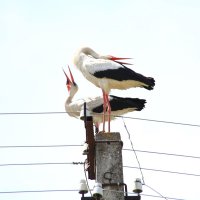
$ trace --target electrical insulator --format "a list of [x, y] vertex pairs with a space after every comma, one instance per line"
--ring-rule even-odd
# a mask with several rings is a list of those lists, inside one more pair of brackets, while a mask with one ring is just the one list
[[93, 197], [96, 198], [101, 198], [103, 196], [103, 192], [102, 185], [101, 183], [95, 183], [93, 190]]
[[81, 181], [80, 179], [79, 193], [82, 194], [88, 193], [88, 189], [86, 183], [86, 182], [83, 178]]
[[142, 192], [142, 186], [141, 179], [140, 178], [136, 178], [136, 180], [134, 182], [134, 186], [133, 191], [134, 193], [138, 193], [138, 194]]

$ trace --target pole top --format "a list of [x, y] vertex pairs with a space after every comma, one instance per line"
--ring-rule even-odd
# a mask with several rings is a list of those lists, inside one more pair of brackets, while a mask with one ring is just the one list
[[121, 141], [121, 137], [119, 132], [100, 132], [95, 135], [95, 140], [98, 141], [105, 141], [103, 140], [110, 141]]

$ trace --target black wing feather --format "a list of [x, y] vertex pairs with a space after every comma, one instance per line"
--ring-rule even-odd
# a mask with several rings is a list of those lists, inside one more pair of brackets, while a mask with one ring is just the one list
[[145, 76], [134, 71], [124, 66], [116, 69], [111, 69], [100, 71], [95, 72], [93, 75], [98, 78], [104, 78], [113, 79], [118, 81], [131, 80], [141, 82], [149, 86], [145, 87], [147, 89], [152, 90], [155, 85], [155, 80], [151, 77], [145, 77]]
[[[138, 111], [141, 111], [145, 106], [146, 101], [145, 99], [133, 98], [126, 98], [118, 97], [113, 95], [109, 95], [111, 98], [110, 103], [111, 107], [111, 111], [115, 111], [122, 110], [128, 108], [133, 108]], [[98, 113], [102, 113], [103, 111], [103, 105], [101, 105], [93, 109], [93, 112]]]

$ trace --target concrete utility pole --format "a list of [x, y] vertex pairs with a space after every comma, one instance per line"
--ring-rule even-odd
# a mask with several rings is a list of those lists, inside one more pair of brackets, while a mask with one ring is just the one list
[[96, 181], [100, 183], [102, 183], [104, 191], [103, 192], [103, 199], [108, 200], [124, 200], [124, 193], [123, 174], [122, 153], [122, 146], [123, 144], [121, 140], [120, 133], [116, 132], [112, 132], [114, 133], [100, 133], [96, 134], [95, 139], [96, 146], [95, 150], [96, 168]]
[[[135, 190], [137, 194], [138, 192], [138, 196], [128, 196], [128, 192], [127, 187], [123, 180], [122, 148], [123, 144], [121, 140], [120, 133], [116, 132], [107, 133], [103, 132], [96, 133], [95, 138], [94, 136], [93, 123], [93, 119], [87, 111], [86, 107], [86, 103], [84, 103], [84, 110], [83, 108], [84, 113], [81, 112], [80, 118], [85, 120], [84, 121], [86, 132], [86, 148], [83, 152], [83, 155], [87, 155], [87, 158], [85, 162], [86, 166], [86, 170], [88, 171], [88, 178], [92, 180], [96, 180], [96, 182], [93, 191], [93, 197], [85, 197], [84, 194], [88, 192], [86, 184], [84, 186], [84, 181], [81, 182], [79, 193], [82, 194], [81, 200], [116, 200], [141, 200], [139, 193], [143, 192], [142, 191], [142, 186], [138, 184]], [[101, 186], [103, 187], [103, 194]]]

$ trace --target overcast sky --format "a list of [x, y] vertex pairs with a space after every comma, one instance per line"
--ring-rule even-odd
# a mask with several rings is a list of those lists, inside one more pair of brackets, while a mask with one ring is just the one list
[[[87, 0], [83, 1], [49, 0], [0, 0], [0, 56], [0, 139], [0, 164], [16, 163], [81, 162], [85, 160], [80, 147], [40, 148], [2, 148], [2, 146], [35, 145], [82, 145], [85, 140], [85, 129], [82, 121], [70, 117], [66, 114], [32, 115], [6, 115], [1, 113], [64, 112], [64, 104], [68, 94], [65, 83], [65, 77], [62, 71], [62, 67], [66, 69], [68, 63], [80, 90], [76, 98], [101, 95], [101, 90], [88, 82], [74, 66], [72, 62], [74, 51], [81, 46], [88, 46], [102, 54], [108, 54], [121, 57], [132, 57], [134, 66], [129, 66], [136, 71], [145, 75], [155, 77], [156, 85], [154, 91], [148, 91], [140, 88], [121, 91], [113, 89], [112, 94], [124, 97], [131, 97], [144, 98], [148, 101], [144, 110], [127, 114], [126, 117], [176, 122], [200, 125], [199, 87], [200, 47], [200, 2], [196, 0], [125, 0], [95, 1]], [[80, 179], [84, 178], [83, 165], [69, 165], [6, 166], [0, 166], [0, 200], [39, 200], [46, 199], [51, 200], [80, 199], [78, 192], [51, 192], [2, 194], [1, 192], [12, 191], [57, 190], [77, 190]], [[138, 150], [162, 152], [196, 156], [200, 156], [200, 131], [199, 127], [154, 122], [125, 118], [126, 125], [130, 133], [134, 148]], [[194, 200], [200, 199], [199, 176], [185, 175], [143, 170], [145, 183], [156, 190], [164, 196], [180, 199]], [[200, 159], [137, 152], [142, 168], [155, 169], [200, 175]], [[130, 142], [122, 120], [120, 117], [111, 123], [111, 131], [119, 131], [125, 148], [131, 148]], [[140, 170], [131, 168], [124, 168], [124, 181], [128, 186], [128, 191], [132, 192], [134, 178], [141, 177]], [[127, 166], [138, 167], [133, 151], [123, 151], [123, 164]], [[159, 195], [145, 186], [143, 194], [154, 195]], [[160, 198], [142, 196], [142, 200], [151, 200]], [[94, 181], [89, 181], [90, 187], [93, 187]]]

